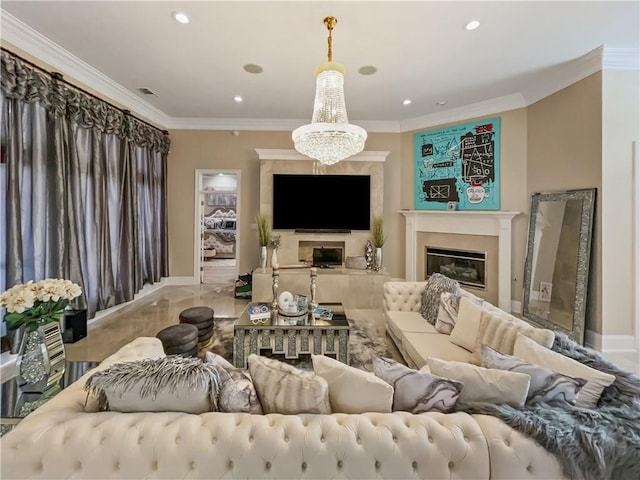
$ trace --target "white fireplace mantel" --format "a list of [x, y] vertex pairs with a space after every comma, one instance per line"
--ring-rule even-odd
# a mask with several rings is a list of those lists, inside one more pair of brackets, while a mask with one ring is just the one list
[[411, 281], [417, 281], [417, 232], [494, 236], [498, 238], [498, 306], [507, 312], [511, 312], [511, 271], [512, 219], [521, 213], [516, 211], [443, 211], [421, 210], [399, 210], [406, 218], [406, 280]]

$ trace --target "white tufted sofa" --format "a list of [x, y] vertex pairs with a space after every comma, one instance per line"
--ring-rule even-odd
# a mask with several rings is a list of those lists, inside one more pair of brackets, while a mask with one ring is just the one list
[[[417, 415], [401, 412], [385, 414], [279, 415], [258, 415], [223, 413], [204, 414], [87, 412], [84, 408], [85, 394], [82, 387], [90, 372], [36, 411], [0, 440], [2, 479], [135, 479], [154, 478], [177, 479], [245, 478], [266, 479], [315, 479], [338, 478], [361, 479], [545, 479], [562, 478], [560, 467], [553, 456], [495, 418], [457, 413], [450, 414], [428, 413]], [[161, 343], [155, 338], [138, 338], [107, 359], [97, 368], [101, 370], [116, 362], [163, 356]]]

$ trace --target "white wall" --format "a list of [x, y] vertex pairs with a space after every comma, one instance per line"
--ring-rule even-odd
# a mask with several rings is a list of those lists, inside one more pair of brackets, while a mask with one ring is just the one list
[[602, 207], [602, 317], [603, 350], [616, 349], [635, 348], [634, 293], [633, 289], [635, 284], [633, 265], [635, 254], [633, 227], [633, 142], [637, 140], [640, 129], [640, 72], [636, 70], [604, 70], [602, 77], [602, 194], [600, 199]]

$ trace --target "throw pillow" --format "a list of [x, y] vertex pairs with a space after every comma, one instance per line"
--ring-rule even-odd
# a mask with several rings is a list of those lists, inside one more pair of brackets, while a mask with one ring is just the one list
[[454, 327], [457, 318], [460, 296], [449, 292], [443, 292], [441, 295], [437, 318], [435, 324], [435, 328], [438, 333], [446, 334], [450, 334]]
[[437, 332], [450, 335], [457, 321], [460, 300], [463, 296], [468, 298], [477, 305], [481, 306], [484, 302], [482, 298], [476, 296], [459, 288], [460, 293], [456, 294], [448, 292], [444, 292], [441, 294], [439, 307], [435, 327]]
[[373, 362], [374, 374], [394, 387], [392, 411], [407, 411], [415, 414], [430, 411], [435, 411], [447, 413], [453, 410], [463, 387], [460, 383], [433, 375], [427, 372], [423, 372], [411, 369], [391, 359], [382, 357], [374, 357]]
[[217, 369], [220, 379], [219, 410], [223, 412], [237, 412], [255, 414], [263, 414], [263, 410], [260, 403], [253, 383], [249, 375], [231, 364], [221, 356], [208, 351], [205, 355], [205, 361], [213, 366]]
[[152, 412], [171, 411], [197, 414], [217, 410], [217, 400], [219, 389], [219, 379], [217, 370], [212, 365], [206, 364], [197, 358], [187, 358], [180, 356], [168, 356], [157, 359], [147, 359], [130, 362], [117, 363], [104, 370], [94, 373], [87, 381], [84, 388], [88, 394], [98, 396], [98, 410], [108, 410], [120, 412]]
[[437, 319], [440, 297], [443, 292], [457, 293], [459, 289], [459, 283], [439, 273], [434, 273], [427, 279], [421, 298], [421, 303], [420, 312], [422, 316], [429, 323], [434, 325]]
[[582, 364], [575, 360], [541, 346], [532, 340], [523, 335], [519, 334], [516, 339], [514, 347], [514, 356], [535, 364], [558, 372], [567, 375], [586, 379], [587, 383], [582, 388], [578, 394], [576, 406], [586, 408], [595, 408], [601, 395], [603, 390], [615, 381], [615, 376], [592, 368]]
[[263, 409], [265, 413], [295, 414], [302, 413], [329, 414], [331, 413], [327, 381], [313, 372], [301, 370], [283, 362], [277, 360], [259, 356], [251, 353], [248, 358], [248, 367]]
[[547, 348], [551, 347], [555, 338], [555, 334], [552, 330], [537, 328], [533, 327], [527, 324], [517, 324], [486, 310], [481, 313], [480, 328], [475, 343], [473, 353], [468, 362], [476, 365], [480, 365], [482, 361], [482, 356], [481, 345], [486, 344], [502, 353], [512, 355], [517, 334], [520, 333], [532, 339], [541, 345]]
[[393, 387], [383, 380], [377, 377], [372, 373], [352, 367], [330, 357], [322, 355], [312, 355], [313, 368], [315, 373], [327, 381], [329, 390], [329, 398], [332, 412], [355, 414], [367, 412], [377, 412], [386, 413], [391, 412], [394, 392]]
[[482, 366], [486, 368], [505, 370], [527, 374], [531, 377], [526, 403], [529, 404], [546, 403], [558, 405], [574, 405], [579, 392], [586, 383], [585, 379], [568, 376], [528, 362], [512, 356], [500, 353], [487, 345], [482, 344], [481, 348], [482, 354]]
[[473, 351], [480, 326], [480, 321], [483, 310], [481, 306], [476, 304], [470, 299], [466, 297], [461, 297], [459, 304], [458, 314], [455, 325], [450, 335], [450, 342], [455, 344], [469, 351]]
[[480, 402], [485, 402], [497, 404], [506, 404], [519, 409], [524, 406], [529, 389], [530, 379], [529, 375], [522, 373], [483, 368], [466, 363], [453, 361], [445, 361], [428, 356], [427, 364], [432, 374], [454, 380], [464, 384], [459, 399], [459, 403]]

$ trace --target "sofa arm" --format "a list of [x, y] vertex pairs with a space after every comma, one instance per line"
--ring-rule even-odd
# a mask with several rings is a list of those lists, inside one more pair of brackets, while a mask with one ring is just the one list
[[521, 480], [546, 479], [553, 480], [566, 479], [562, 467], [554, 455], [546, 450], [536, 442], [510, 427], [499, 419], [486, 415], [472, 415], [482, 430], [487, 442], [489, 452], [491, 476], [491, 480]]
[[383, 290], [383, 307], [385, 311], [406, 311], [419, 312], [421, 305], [421, 297], [425, 287], [426, 281], [417, 282], [403, 281], [390, 281], [384, 283]]

